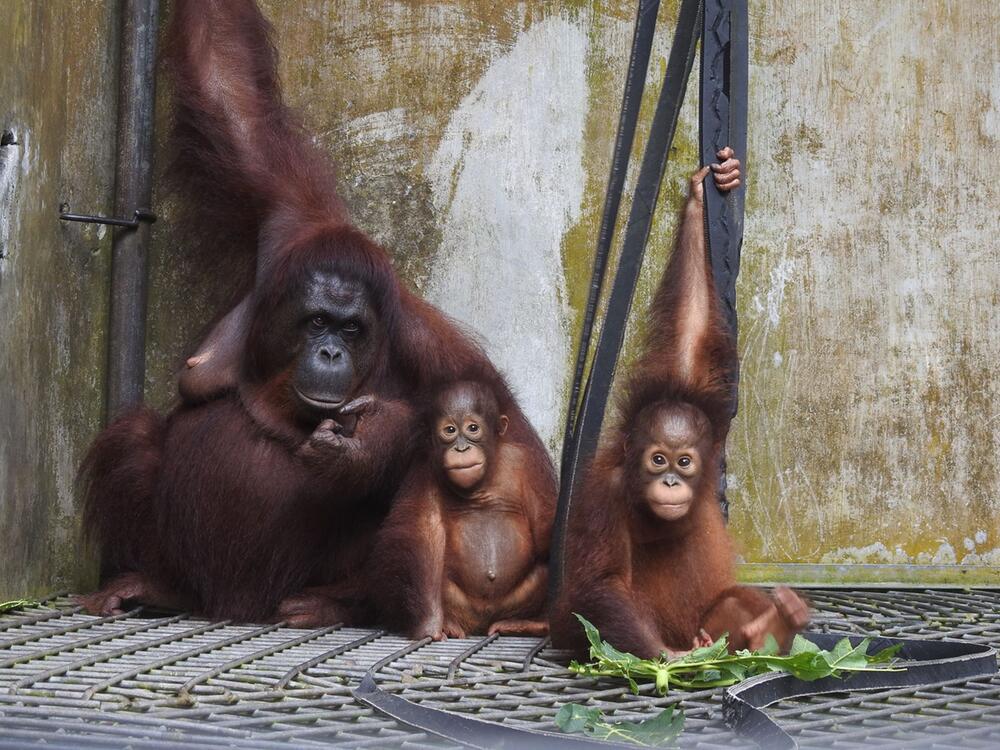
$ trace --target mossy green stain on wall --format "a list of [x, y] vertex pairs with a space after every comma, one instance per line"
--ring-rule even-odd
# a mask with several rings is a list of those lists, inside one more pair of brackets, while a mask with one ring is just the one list
[[0, 40], [0, 130], [12, 132], [15, 143], [0, 148], [0, 373], [0, 550], [0, 599], [41, 595], [59, 588], [85, 589], [93, 584], [95, 567], [79, 536], [79, 513], [74, 491], [76, 468], [102, 420], [110, 233], [92, 226], [62, 224], [58, 219], [60, 203], [82, 212], [108, 212], [111, 202], [116, 30], [114, 3], [82, 2], [36, 3], [16, 0], [4, 4]]
[[[749, 561], [785, 562], [916, 564], [963, 563], [971, 570], [1000, 562], [996, 407], [998, 381], [987, 374], [1000, 351], [995, 285], [1000, 269], [992, 239], [997, 230], [996, 191], [977, 154], [997, 148], [997, 66], [965, 51], [992, 45], [986, 28], [996, 28], [997, 9], [958, 3], [882, 3], [875, 18], [857, 3], [841, 2], [832, 8], [760, 2], [752, 13], [751, 179], [740, 290], [743, 383], [741, 413], [731, 439], [733, 526]], [[965, 123], [967, 145], [956, 140], [955, 122]], [[962, 46], [938, 43], [944, 37], [964, 39]]]

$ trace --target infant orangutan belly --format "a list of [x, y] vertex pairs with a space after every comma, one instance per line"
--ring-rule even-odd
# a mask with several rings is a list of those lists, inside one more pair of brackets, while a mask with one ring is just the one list
[[461, 597], [462, 602], [454, 602], [460, 607], [467, 605], [468, 599], [485, 600], [476, 604], [497, 612], [504, 608], [504, 597], [514, 590], [534, 568], [534, 555], [531, 532], [528, 520], [521, 511], [476, 507], [465, 510], [454, 511], [450, 514], [447, 555], [448, 562], [447, 579], [452, 585], [446, 586], [446, 597]]

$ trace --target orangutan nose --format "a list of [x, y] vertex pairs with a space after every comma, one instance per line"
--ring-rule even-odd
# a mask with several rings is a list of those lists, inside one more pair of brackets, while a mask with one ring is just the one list
[[319, 357], [324, 361], [324, 364], [330, 364], [342, 358], [343, 352], [340, 348], [324, 346], [318, 350]]
[[668, 487], [672, 487], [676, 486], [680, 483], [680, 479], [675, 473], [669, 473], [664, 476], [663, 481]]

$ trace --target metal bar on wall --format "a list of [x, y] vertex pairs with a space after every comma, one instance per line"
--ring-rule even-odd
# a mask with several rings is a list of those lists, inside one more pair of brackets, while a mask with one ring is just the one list
[[[155, 87], [155, 71], [159, 0], [123, 0], [121, 6], [121, 38], [116, 159], [115, 216], [132, 216], [138, 211], [148, 210], [151, 205]], [[150, 224], [144, 221], [135, 226], [115, 228], [112, 246], [112, 257], [106, 409], [109, 419], [142, 401], [145, 372], [145, 332], [148, 285], [148, 255]]]

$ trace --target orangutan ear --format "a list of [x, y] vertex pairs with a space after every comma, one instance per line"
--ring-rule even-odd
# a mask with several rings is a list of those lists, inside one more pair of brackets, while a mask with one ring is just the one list
[[498, 436], [503, 436], [508, 428], [509, 422], [507, 415], [500, 415], [498, 421], [497, 432]]

